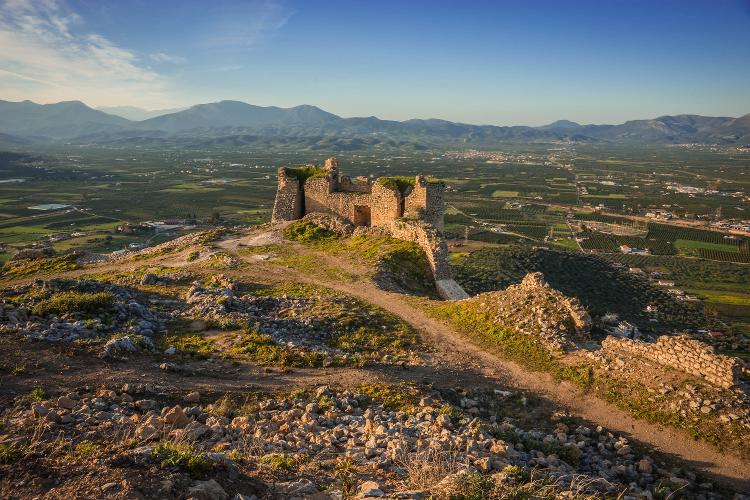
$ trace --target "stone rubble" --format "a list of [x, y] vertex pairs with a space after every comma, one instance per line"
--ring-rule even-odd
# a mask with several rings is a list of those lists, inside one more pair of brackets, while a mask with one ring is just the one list
[[[184, 315], [213, 320], [220, 322], [230, 322], [268, 336], [277, 344], [300, 348], [333, 356], [348, 356], [344, 351], [327, 346], [326, 342], [331, 336], [331, 332], [341, 326], [322, 319], [314, 319], [309, 317], [310, 308], [316, 304], [317, 298], [289, 296], [269, 297], [247, 295], [241, 296], [236, 295], [233, 284], [227, 283], [216, 287], [204, 286], [197, 282], [188, 290], [186, 300], [190, 308]], [[348, 304], [347, 299], [335, 297], [327, 299], [346, 308]]]
[[[256, 460], [269, 455], [306, 456], [322, 463], [346, 459], [372, 472], [357, 487], [359, 498], [426, 498], [430, 491], [405, 491], [402, 487], [408, 466], [440, 456], [461, 470], [489, 475], [497, 481], [506, 480], [511, 470], [531, 470], [555, 483], [560, 490], [573, 492], [582, 479], [586, 479], [585, 493], [614, 497], [622, 493], [625, 498], [652, 498], [658, 491], [662, 496], [676, 491], [695, 499], [722, 498], [710, 483], [697, 479], [691, 472], [668, 464], [636, 450], [625, 437], [615, 435], [600, 427], [571, 426], [559, 420], [553, 431], [523, 430], [507, 419], [498, 421], [491, 410], [516, 395], [502, 391], [493, 395], [465, 392], [460, 399], [461, 410], [446, 403], [438, 392], [423, 398], [411, 412], [389, 409], [356, 391], [336, 391], [324, 385], [311, 394], [260, 400], [252, 413], [232, 417], [215, 414], [213, 405], [169, 406], [148, 398], [149, 387], [128, 385], [119, 390], [77, 391], [52, 400], [32, 404], [26, 409], [5, 410], [6, 431], [32, 429], [40, 424], [53, 435], [68, 433], [88, 436], [93, 432], [132, 434], [141, 442], [127, 454], [146, 464], [154, 460], [149, 456], [155, 442], [165, 440], [191, 444], [203, 453], [218, 467], [236, 468], [235, 452], [252, 455]], [[315, 484], [304, 477], [275, 484], [275, 493], [281, 499], [319, 492]], [[198, 498], [230, 498], [236, 492], [226, 491], [217, 481], [195, 481], [186, 495]], [[321, 498], [339, 498], [334, 490]], [[200, 399], [193, 394], [183, 399]], [[441, 483], [451, 482], [448, 476]]]
[[510, 286], [504, 290], [480, 294], [465, 300], [478, 304], [481, 309], [491, 312], [499, 324], [509, 325], [531, 336], [553, 351], [567, 351], [576, 349], [578, 342], [588, 340], [592, 322], [590, 316], [577, 299], [568, 297], [549, 286], [541, 273], [528, 273], [519, 284]]
[[[70, 342], [78, 340], [99, 341], [115, 334], [125, 334], [124, 338], [113, 338], [106, 344], [105, 351], [114, 353], [135, 352], [140, 348], [152, 346], [152, 337], [165, 329], [167, 323], [174, 318], [173, 314], [156, 311], [133, 289], [104, 282], [91, 280], [52, 279], [47, 281], [38, 280], [32, 284], [19, 286], [4, 290], [0, 298], [0, 331], [14, 333], [32, 339], [53, 342]], [[113, 297], [113, 303], [105, 309], [95, 313], [73, 312], [59, 317], [55, 314], [39, 316], [33, 314], [33, 308], [39, 301], [51, 297], [57, 293], [70, 291], [91, 293], [98, 292], [110, 292]], [[13, 303], [13, 299], [20, 296], [24, 299], [20, 304]]]

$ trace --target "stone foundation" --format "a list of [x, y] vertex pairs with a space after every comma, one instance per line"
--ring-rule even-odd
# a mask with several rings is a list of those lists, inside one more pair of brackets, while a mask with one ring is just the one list
[[730, 388], [737, 385], [741, 371], [739, 359], [723, 355], [716, 354], [711, 346], [692, 338], [683, 336], [660, 336], [655, 343], [651, 343], [624, 338], [609, 336], [602, 342], [602, 350], [607, 354], [626, 359], [635, 356], [702, 378], [713, 385], [725, 388]]

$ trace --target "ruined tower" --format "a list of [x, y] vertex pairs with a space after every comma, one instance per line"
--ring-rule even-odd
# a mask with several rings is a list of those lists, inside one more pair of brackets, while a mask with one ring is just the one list
[[322, 167], [309, 166], [297, 168], [280, 168], [278, 172], [278, 188], [272, 216], [272, 222], [296, 220], [310, 213], [321, 213], [333, 215], [346, 220], [356, 226], [380, 227], [396, 238], [415, 242], [424, 250], [439, 292], [443, 297], [454, 299], [467, 297], [466, 293], [450, 278], [449, 253], [442, 232], [444, 225], [444, 183], [429, 181], [421, 174], [412, 179], [399, 177], [381, 177], [372, 182], [361, 176], [353, 181], [347, 176], [341, 175], [336, 158], [328, 158]]

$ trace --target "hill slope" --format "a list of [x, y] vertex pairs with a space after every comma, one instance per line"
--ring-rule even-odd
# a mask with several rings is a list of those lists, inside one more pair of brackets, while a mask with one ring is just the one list
[[74, 137], [80, 135], [89, 133], [113, 131], [130, 126], [132, 122], [123, 118], [111, 115], [91, 108], [79, 101], [69, 101], [52, 104], [41, 105], [28, 101], [18, 102], [0, 101], [0, 132], [16, 136], [38, 136], [54, 138]]

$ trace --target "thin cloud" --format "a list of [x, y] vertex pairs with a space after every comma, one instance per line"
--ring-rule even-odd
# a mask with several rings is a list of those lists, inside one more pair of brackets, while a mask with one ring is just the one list
[[149, 56], [151, 60], [158, 63], [175, 64], [183, 64], [187, 63], [187, 59], [183, 57], [168, 54], [161, 52], [157, 52], [159, 53], [154, 53]]
[[0, 92], [5, 99], [29, 99], [41, 102], [80, 99], [94, 105], [123, 102], [147, 106], [163, 107], [171, 105], [167, 95], [167, 84], [163, 77], [140, 62], [136, 54], [115, 44], [100, 34], [85, 31], [84, 20], [60, 0], [0, 0], [0, 74]]
[[228, 5], [218, 9], [215, 21], [209, 25], [207, 30], [197, 41], [199, 46], [215, 49], [226, 48], [246, 49], [253, 48], [285, 26], [295, 12], [277, 0], [264, 0], [255, 2], [249, 2], [237, 5]]

